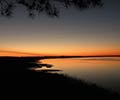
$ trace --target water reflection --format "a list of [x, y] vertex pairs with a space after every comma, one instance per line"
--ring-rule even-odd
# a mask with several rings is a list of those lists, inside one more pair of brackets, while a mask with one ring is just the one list
[[[75, 77], [83, 79], [87, 81], [93, 82], [99, 85], [107, 88], [111, 88], [116, 91], [119, 91], [120, 94], [120, 59], [119, 57], [113, 58], [103, 57], [101, 58], [80, 58], [64, 59], [50, 59], [42, 60], [43, 63], [51, 64], [54, 65], [55, 70], [56, 69], [64, 70], [61, 73], [67, 74], [73, 77]], [[44, 70], [44, 68], [41, 69]]]
[[[35, 67], [30, 68], [30, 70], [32, 70], [37, 72], [44, 72], [44, 73], [56, 73], [56, 72], [59, 72], [63, 70], [53, 69], [52, 67], [54, 66], [52, 64], [46, 64], [46, 63], [43, 63], [40, 61], [37, 64], [39, 65]], [[52, 68], [52, 69], [51, 69]]]

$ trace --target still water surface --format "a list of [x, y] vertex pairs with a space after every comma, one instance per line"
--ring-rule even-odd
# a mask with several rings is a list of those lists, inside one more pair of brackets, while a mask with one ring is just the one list
[[[50, 69], [55, 69], [62, 70], [61, 74], [62, 73], [63, 73], [73, 77], [76, 77], [89, 82], [96, 83], [96, 84], [105, 88], [107, 88], [111, 89], [120, 93], [120, 57], [110, 57], [112, 58], [104, 57], [94, 57], [92, 58], [72, 58], [64, 59], [66, 58], [60, 59], [48, 59], [42, 60], [42, 63], [52, 64], [54, 66]], [[45, 69], [44, 67], [43, 69]], [[40, 61], [41, 63], [41, 60]]]

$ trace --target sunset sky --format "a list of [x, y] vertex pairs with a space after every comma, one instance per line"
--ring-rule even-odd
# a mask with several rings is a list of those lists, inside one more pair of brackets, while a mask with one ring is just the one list
[[96, 8], [80, 11], [70, 8], [72, 9], [63, 9], [61, 10], [61, 14], [59, 18], [52, 18], [43, 14], [41, 14], [33, 19], [29, 18], [24, 10], [21, 10], [18, 8], [12, 18], [8, 18], [0, 17], [0, 56], [26, 56], [47, 55], [120, 55], [120, 4], [120, 0], [103, 0], [105, 5], [101, 8]]

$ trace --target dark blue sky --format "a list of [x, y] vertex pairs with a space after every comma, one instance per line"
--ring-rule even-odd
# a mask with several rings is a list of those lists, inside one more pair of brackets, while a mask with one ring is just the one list
[[51, 18], [45, 15], [46, 14], [41, 14], [33, 19], [32, 19], [27, 16], [27, 12], [23, 12], [25, 11], [18, 8], [15, 12], [14, 17], [10, 18], [0, 18], [0, 50], [3, 51], [8, 51], [27, 52], [45, 54], [100, 54], [105, 53], [112, 54], [116, 54], [120, 53], [120, 5], [120, 0], [103, 0], [104, 4], [105, 5], [101, 8], [94, 8], [86, 10], [80, 11], [79, 11], [75, 9], [61, 9], [61, 14], [59, 18]]

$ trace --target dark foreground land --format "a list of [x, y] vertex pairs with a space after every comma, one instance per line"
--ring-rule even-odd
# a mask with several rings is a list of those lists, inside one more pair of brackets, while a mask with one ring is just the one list
[[[1, 58], [0, 59], [0, 91], [1, 91], [0, 95], [1, 97], [4, 93], [5, 94], [4, 98], [7, 97], [11, 98], [16, 98], [16, 100], [20, 98], [25, 99], [24, 96], [29, 98], [34, 97], [34, 98], [38, 97], [38, 99], [44, 98], [43, 99], [43, 100], [47, 98], [50, 99], [67, 99], [74, 99], [85, 100], [83, 99], [91, 100], [89, 99], [100, 100], [104, 99], [109, 100], [120, 100], [120, 96], [116, 93], [114, 93], [103, 88], [99, 87], [94, 84], [88, 83], [82, 80], [75, 79], [65, 75], [61, 74], [53, 73], [48, 73], [51, 71], [45, 71], [37, 72], [27, 69], [32, 68], [38, 66], [40, 66], [35, 62], [39, 59], [33, 58], [20, 58], [14, 57], [16, 58], [7, 57], [3, 57]], [[60, 70], [50, 70], [52, 71], [58, 71]]]

